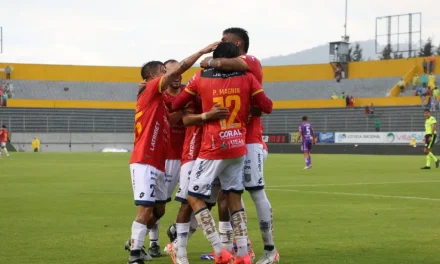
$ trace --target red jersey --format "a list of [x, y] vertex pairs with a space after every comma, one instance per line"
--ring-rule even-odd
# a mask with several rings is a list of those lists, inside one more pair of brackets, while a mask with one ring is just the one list
[[135, 163], [147, 164], [152, 166], [161, 171], [165, 171], [166, 150], [168, 149], [169, 143], [169, 133], [170, 127], [169, 118], [169, 114], [165, 106], [160, 88], [162, 77], [159, 77], [148, 82], [143, 90], [139, 93], [136, 105], [135, 124], [134, 135], [135, 135], [133, 151], [130, 160], [130, 164]]
[[[186, 131], [182, 156], [181, 165], [186, 163], [197, 159], [201, 147], [203, 128], [201, 124], [197, 126], [190, 126], [186, 127]], [[195, 99], [188, 104], [185, 110], [190, 113], [199, 114], [203, 113], [200, 97], [198, 95]]]
[[202, 102], [203, 112], [207, 112], [217, 103], [222, 107], [228, 107], [231, 115], [226, 119], [204, 123], [203, 130], [202, 144], [199, 155], [201, 159], [216, 160], [234, 158], [245, 155], [247, 151], [245, 139], [246, 135], [246, 126], [250, 109], [250, 102], [253, 95], [263, 92], [262, 87], [252, 74], [240, 72], [223, 73], [214, 69], [207, 69], [196, 73], [196, 74], [185, 89], [186, 92], [193, 95], [199, 94]]
[[[262, 122], [260, 117], [250, 115], [249, 121], [247, 125], [246, 144], [250, 144], [257, 143], [265, 145], [262, 139], [263, 131], [263, 127]], [[262, 84], [263, 74], [261, 64], [259, 60], [253, 56], [249, 55], [242, 55], [238, 57], [243, 60], [247, 64], [249, 68], [249, 72], [253, 74], [261, 86]], [[255, 105], [252, 101], [250, 105]]]
[[[166, 158], [172, 160], [180, 160], [182, 156], [183, 149], [185, 137], [185, 127], [182, 120], [178, 120], [180, 121], [175, 124], [171, 125], [170, 132], [170, 145], [167, 149], [167, 153]], [[176, 96], [170, 94], [164, 90], [163, 95], [164, 102], [168, 110], [171, 110], [172, 104]], [[184, 90], [183, 86], [180, 90]]]
[[5, 143], [7, 142], [8, 136], [8, 132], [7, 130], [2, 128], [1, 130], [0, 128], [0, 142]]

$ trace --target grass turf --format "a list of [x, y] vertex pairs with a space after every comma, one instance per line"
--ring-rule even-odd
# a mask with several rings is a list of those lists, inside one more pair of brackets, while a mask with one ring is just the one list
[[[283, 263], [318, 263], [333, 264], [349, 263], [364, 264], [440, 263], [440, 170], [420, 171], [419, 167], [424, 165], [425, 157], [338, 155], [313, 155], [314, 168], [305, 172], [303, 158], [298, 155], [287, 155], [271, 154], [265, 164], [265, 172], [268, 196], [272, 204], [275, 221], [275, 241]], [[132, 221], [136, 211], [133, 201], [128, 165], [129, 154], [80, 153], [66, 154], [36, 153], [12, 153], [10, 158], [0, 158], [0, 263], [126, 263], [128, 253], [123, 251], [123, 245], [130, 234]], [[247, 192], [245, 198], [249, 221], [248, 228], [258, 258], [263, 253], [255, 209]], [[211, 248], [199, 229], [189, 242], [189, 256], [191, 263], [213, 263], [198, 259], [201, 253], [211, 252]], [[163, 248], [168, 241], [165, 231], [175, 218], [179, 203], [173, 201], [161, 222], [160, 243]], [[168, 256], [153, 260], [155, 263], [172, 263]]]

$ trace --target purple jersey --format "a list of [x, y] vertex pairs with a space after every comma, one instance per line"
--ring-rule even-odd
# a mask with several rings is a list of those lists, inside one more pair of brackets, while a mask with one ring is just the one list
[[312, 134], [313, 130], [312, 126], [308, 123], [302, 123], [299, 128], [302, 138], [302, 144], [301, 148], [303, 152], [307, 152], [311, 150], [312, 146], [312, 142], [313, 138]]

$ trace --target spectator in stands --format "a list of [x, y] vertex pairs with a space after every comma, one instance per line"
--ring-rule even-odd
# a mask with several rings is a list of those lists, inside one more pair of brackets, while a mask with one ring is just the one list
[[432, 93], [433, 93], [432, 97], [431, 98], [431, 112], [434, 112], [436, 108], [436, 106], [438, 102], [439, 91], [437, 86], [435, 86], [435, 87]]
[[345, 91], [344, 93], [343, 91], [340, 97], [340, 99], [345, 99], [346, 97]]
[[398, 85], [400, 89], [400, 94], [403, 95], [405, 88], [405, 84], [406, 86], [404, 79], [402, 78], [398, 83]]
[[426, 107], [429, 109], [431, 107], [431, 103], [432, 91], [431, 87], [428, 86], [428, 88], [425, 93], [425, 97], [427, 98], [427, 103]]
[[428, 72], [427, 69], [428, 71], [427, 67], [428, 69], [428, 64], [426, 60], [427, 59], [423, 59], [422, 65], [424, 73], [426, 74]]
[[349, 106], [350, 108], [354, 108], [355, 100], [353, 96], [350, 96], [349, 102]]
[[415, 74], [415, 77], [414, 75], [412, 84], [413, 86], [413, 90], [416, 90], [419, 85], [420, 81], [420, 78], [418, 74]]
[[436, 85], [435, 80], [435, 75], [432, 73], [431, 73], [428, 78], [428, 86], [433, 87], [437, 86]]
[[375, 130], [376, 132], [380, 132], [381, 128], [381, 124], [379, 119], [376, 119], [375, 122], [374, 127], [375, 125]]
[[3, 92], [2, 99], [3, 103], [2, 101], [2, 106], [6, 107], [7, 106], [8, 94], [9, 93]]
[[336, 93], [333, 93], [332, 97], [330, 98], [334, 99], [338, 99], [339, 98]]
[[10, 80], [11, 78], [12, 69], [9, 65], [7, 66], [6, 66], [5, 70], [6, 76], [6, 80]]
[[4, 92], [0, 84], [0, 107], [4, 106], [3, 105], [3, 94]]
[[373, 115], [374, 115], [375, 112], [375, 108], [373, 103], [371, 103], [369, 110], [370, 114]]
[[350, 97], [348, 93], [345, 95], [346, 107], [349, 108], [350, 104]]
[[426, 89], [428, 85], [428, 79], [429, 79], [427, 74], [425, 72], [421, 77], [421, 81], [423, 88], [424, 88]]
[[365, 106], [365, 110], [364, 110], [366, 115], [369, 116], [370, 114], [370, 109], [368, 105]]
[[434, 72], [434, 68], [435, 58], [436, 57], [432, 56], [428, 58], [429, 64], [429, 72], [431, 72], [431, 74]]

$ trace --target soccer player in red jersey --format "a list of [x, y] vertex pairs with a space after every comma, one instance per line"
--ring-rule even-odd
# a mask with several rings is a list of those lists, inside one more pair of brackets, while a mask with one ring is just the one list
[[5, 125], [3, 125], [0, 130], [0, 145], [1, 149], [0, 156], [0, 158], [3, 153], [8, 157], [9, 155], [8, 151], [6, 147], [6, 144], [9, 138], [9, 134], [7, 130]]
[[142, 77], [146, 82], [146, 86], [139, 90], [136, 107], [134, 135], [135, 134], [133, 151], [130, 160], [130, 167], [135, 203], [138, 207], [138, 211], [135, 219], [132, 225], [132, 230], [130, 250], [129, 264], [143, 264], [144, 262], [142, 251], [143, 244], [146, 236], [152, 226], [148, 225], [149, 219], [153, 217], [159, 220], [165, 209], [164, 204], [156, 204], [156, 200], [163, 201], [167, 199], [167, 191], [164, 172], [165, 168], [166, 152], [170, 143], [170, 119], [168, 111], [164, 104], [162, 92], [167, 89], [169, 84], [193, 65], [202, 55], [210, 52], [217, 46], [218, 42], [216, 42], [203, 49], [184, 60], [180, 63], [179, 67], [166, 73], [163, 63], [156, 61], [149, 62], [142, 67], [141, 73]]
[[[171, 197], [179, 180], [180, 170], [180, 160], [182, 156], [183, 145], [185, 137], [185, 127], [182, 121], [182, 115], [180, 112], [170, 113], [170, 121], [171, 125], [170, 132], [170, 144], [166, 155], [165, 172], [165, 181], [167, 185], [167, 196], [165, 200], [161, 201], [156, 201], [156, 203], [162, 203], [164, 204], [171, 201]], [[149, 255], [152, 257], [158, 257], [162, 256], [159, 244], [159, 230], [160, 220], [151, 217], [149, 225], [153, 224], [153, 228], [149, 232], [150, 242]], [[163, 93], [163, 100], [168, 110], [171, 110], [172, 102], [184, 87], [181, 84], [182, 76], [180, 75], [169, 83], [167, 88]], [[172, 59], [164, 63], [167, 72], [175, 70], [179, 67], [179, 62]]]
[[[271, 205], [264, 190], [263, 164], [267, 156], [267, 146], [262, 138], [263, 130], [263, 126], [261, 120], [261, 109], [252, 104], [249, 120], [247, 126], [246, 141], [248, 152], [245, 163], [245, 179], [244, 183], [245, 189], [249, 192], [256, 207], [261, 231], [263, 237], [264, 247], [264, 254], [257, 264], [270, 264], [279, 260], [279, 255], [274, 245], [273, 236], [273, 218]], [[261, 64], [259, 60], [253, 56], [247, 54], [249, 47], [249, 37], [246, 30], [239, 28], [229, 28], [223, 31], [222, 42], [234, 43], [240, 49], [240, 56], [237, 58], [206, 58], [200, 63], [203, 68], [213, 68], [221, 70], [247, 71], [253, 74], [260, 84], [262, 85], [263, 74]], [[231, 237], [232, 228], [229, 214], [224, 196], [221, 192], [219, 196], [218, 206], [220, 222], [219, 224], [221, 237], [225, 247], [232, 248], [232, 242], [229, 238]], [[251, 256], [254, 251], [250, 248]]]
[[[173, 104], [173, 109], [180, 109], [198, 93], [202, 100], [203, 111], [209, 109], [216, 103], [229, 108], [230, 113], [227, 119], [205, 123], [201, 149], [193, 168], [194, 177], [190, 177], [188, 192], [188, 201], [195, 213], [196, 218], [205, 235], [214, 247], [215, 263], [228, 263], [232, 258], [231, 253], [223, 247], [212, 216], [206, 205], [205, 200], [210, 197], [213, 180], [218, 176], [227, 201], [233, 224], [235, 236], [237, 241], [237, 257], [233, 263], [251, 263], [247, 248], [247, 239], [246, 214], [242, 207], [241, 196], [243, 189], [243, 170], [245, 157], [247, 150], [245, 142], [247, 121], [250, 109], [251, 99], [266, 113], [270, 113], [272, 109], [272, 101], [266, 97], [261, 86], [252, 74], [241, 72], [230, 72], [208, 69], [197, 73]], [[233, 43], [220, 43], [214, 52], [214, 58], [227, 57], [238, 57], [238, 48]]]

